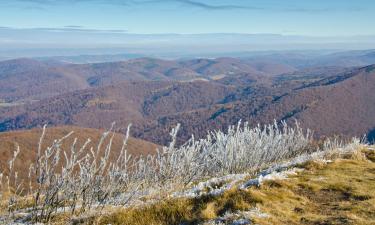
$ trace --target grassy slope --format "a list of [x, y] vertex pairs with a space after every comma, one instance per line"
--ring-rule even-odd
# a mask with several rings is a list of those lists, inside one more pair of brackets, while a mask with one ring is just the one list
[[207, 197], [196, 199], [188, 199], [168, 200], [144, 208], [121, 210], [99, 219], [100, 224], [158, 225], [185, 224], [196, 224], [222, 215], [226, 212], [246, 211], [256, 207], [262, 212], [268, 214], [267, 218], [251, 217], [256, 224], [375, 224], [375, 156], [374, 151], [363, 150], [358, 155], [337, 159], [328, 164], [312, 162], [302, 166], [305, 170], [297, 175], [292, 176], [285, 180], [268, 181], [259, 188], [253, 187], [245, 191], [232, 190], [219, 197]]
[[[0, 171], [3, 171], [7, 176], [8, 172], [8, 161], [11, 159], [17, 142], [21, 151], [15, 163], [15, 167], [19, 172], [18, 177], [23, 180], [28, 180], [27, 178], [30, 164], [35, 162], [38, 144], [42, 131], [41, 129], [34, 128], [36, 129], [7, 132], [0, 133]], [[88, 138], [92, 140], [92, 143], [88, 145], [87, 152], [91, 146], [95, 149], [104, 130], [85, 128], [70, 126], [63, 126], [59, 127], [55, 127], [47, 128], [45, 137], [43, 141], [42, 148], [43, 150], [52, 144], [55, 139], [58, 139], [66, 135], [72, 131], [74, 132], [70, 137], [63, 142], [61, 147], [63, 151], [67, 151], [69, 153], [71, 145], [76, 137], [78, 139], [77, 148], [80, 148]], [[130, 138], [127, 144], [128, 153], [135, 157], [141, 155], [154, 154], [159, 146], [150, 142], [134, 138]], [[125, 135], [116, 132], [112, 145], [112, 150], [110, 155], [111, 161], [117, 158], [121, 149]], [[108, 142], [108, 139], [104, 142], [103, 149]]]

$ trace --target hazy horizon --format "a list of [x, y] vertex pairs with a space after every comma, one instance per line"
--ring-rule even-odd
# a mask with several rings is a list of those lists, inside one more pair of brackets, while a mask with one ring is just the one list
[[371, 29], [374, 19], [375, 2], [368, 0], [328, 1], [318, 0], [314, 1], [278, 0], [162, 0], [15, 0], [0, 0], [0, 57], [34, 57], [66, 55], [99, 54], [136, 54], [154, 56], [170, 56], [203, 55], [263, 51], [328, 50], [352, 50], [375, 49], [375, 29]]
[[310, 51], [337, 52], [342, 51], [375, 49], [375, 36], [330, 37], [314, 37], [291, 35], [265, 34], [156, 34], [158, 35], [144, 34], [112, 33], [101, 33], [85, 31], [56, 31], [44, 29], [30, 30], [19, 29], [0, 28], [0, 36], [12, 36], [5, 42], [0, 42], [0, 57], [6, 58], [25, 57], [63, 56], [82, 55], [95, 55], [106, 54], [110, 55], [121, 54], [136, 54], [142, 56], [167, 57], [208, 56], [233, 56], [246, 53], [274, 51], [291, 52], [299, 51], [303, 52]]

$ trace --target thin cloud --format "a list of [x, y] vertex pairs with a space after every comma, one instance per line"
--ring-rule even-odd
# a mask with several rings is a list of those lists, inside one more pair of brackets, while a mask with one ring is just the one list
[[[11, 2], [19, 2], [32, 4], [39, 8], [51, 5], [56, 5], [82, 3], [104, 4], [108, 4], [125, 6], [138, 6], [148, 4], [153, 4], [174, 3], [183, 4], [187, 6], [198, 8], [206, 10], [251, 10], [283, 12], [310, 13], [328, 12], [343, 11], [362, 11], [366, 9], [358, 7], [356, 8], [329, 8], [325, 7], [319, 8], [297, 7], [275, 7], [269, 6], [265, 7], [255, 6], [251, 6], [248, 1], [247, 4], [213, 4], [203, 0], [14, 0]], [[0, 0], [0, 5], [2, 4], [9, 5], [9, 2]], [[22, 6], [23, 8], [32, 6]]]
[[76, 25], [66, 25], [68, 26], [60, 27], [44, 27], [26, 28], [22, 28], [4, 27], [0, 27], [0, 30], [22, 30], [27, 31], [25, 30], [33, 31], [37, 31], [56, 32], [71, 32], [90, 33], [127, 33], [127, 30], [119, 29], [91, 29]]
[[162, 3], [171, 2], [180, 3], [191, 6], [203, 9], [212, 10], [220, 10], [243, 9], [261, 9], [257, 7], [251, 7], [243, 5], [227, 4], [210, 4], [203, 1], [193, 0], [14, 0], [14, 2], [21, 2], [42, 5], [40, 6], [47, 5], [54, 5], [72, 3], [87, 3], [112, 4], [121, 5], [125, 6], [138, 5], [148, 4], [157, 3], [155, 4]]
[[301, 13], [324, 13], [344, 11], [345, 12], [360, 12], [366, 9], [362, 8], [358, 8], [360, 7], [352, 8], [303, 8], [299, 7], [297, 8], [284, 8], [283, 11]]
[[247, 6], [243, 5], [234, 5], [230, 4], [226, 5], [215, 5], [201, 2], [190, 0], [173, 0], [173, 1], [200, 8], [208, 10], [230, 10], [239, 9], [258, 10], [262, 10], [265, 8]]
[[75, 25], [66, 25], [68, 26], [64, 26], [64, 28], [69, 28], [80, 29], [85, 28], [83, 26]]

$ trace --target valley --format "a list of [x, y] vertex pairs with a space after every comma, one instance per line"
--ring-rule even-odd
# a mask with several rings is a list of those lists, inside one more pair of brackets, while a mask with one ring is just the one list
[[[128, 124], [133, 123], [132, 136], [163, 145], [170, 141], [168, 131], [180, 122], [182, 126], [178, 139], [180, 144], [189, 139], [192, 134], [200, 138], [205, 137], [208, 130], [223, 129], [241, 120], [253, 126], [283, 121], [290, 123], [298, 120], [303, 128], [309, 128], [314, 131], [316, 138], [335, 135], [352, 136], [361, 136], [371, 132], [375, 124], [374, 114], [375, 110], [375, 98], [373, 90], [375, 86], [375, 74], [373, 65], [358, 67], [324, 67], [327, 63], [322, 59], [321, 66], [315, 67], [287, 64], [282, 64], [278, 61], [263, 61], [259, 59], [233, 58], [176, 60], [165, 60], [149, 58], [139, 58], [121, 62], [110, 62], [89, 64], [50, 63], [28, 59], [20, 59], [1, 62], [0, 96], [3, 101], [0, 111], [0, 131], [7, 131], [39, 127], [45, 124], [52, 126], [68, 125], [91, 128], [104, 129], [109, 127], [112, 122], [116, 122], [116, 131], [124, 133]], [[358, 56], [359, 60], [370, 54], [366, 51], [363, 55]]]

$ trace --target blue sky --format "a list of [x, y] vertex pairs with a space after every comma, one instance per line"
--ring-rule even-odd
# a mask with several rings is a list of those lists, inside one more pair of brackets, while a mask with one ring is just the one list
[[0, 26], [15, 28], [63, 28], [67, 26], [77, 28], [104, 30], [123, 30], [132, 33], [152, 34], [159, 33], [264, 33], [293, 35], [328, 36], [375, 35], [375, 29], [373, 25], [375, 18], [375, 1], [371, 0], [0, 0]]
[[326, 50], [337, 49], [342, 50], [375, 49], [375, 29], [373, 23], [375, 19], [375, 0], [0, 0], [0, 57], [46, 54], [43, 49], [59, 49], [48, 52], [48, 54], [68, 54], [65, 49], [73, 49], [75, 54], [92, 52], [86, 49], [100, 49], [110, 53], [107, 49], [114, 49], [118, 52], [143, 53], [149, 54], [154, 53], [173, 54], [190, 52], [194, 54], [205, 52], [230, 52], [268, 50]]

